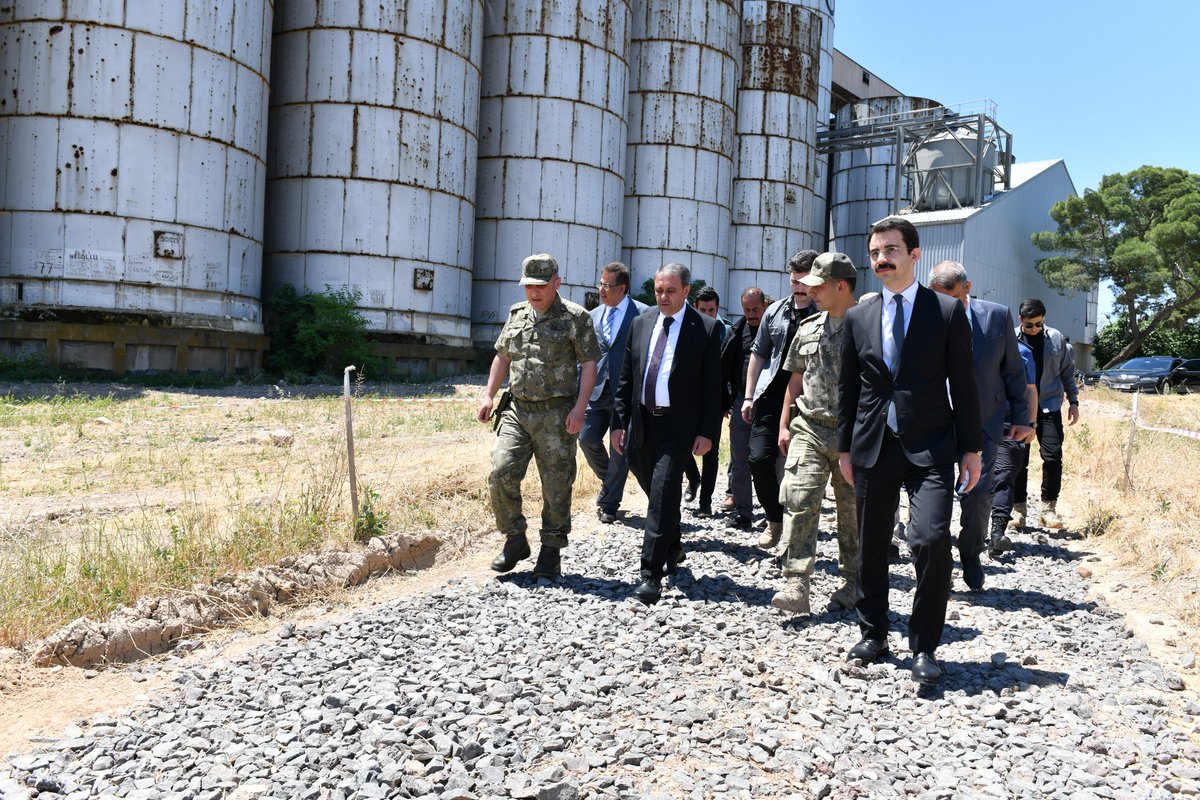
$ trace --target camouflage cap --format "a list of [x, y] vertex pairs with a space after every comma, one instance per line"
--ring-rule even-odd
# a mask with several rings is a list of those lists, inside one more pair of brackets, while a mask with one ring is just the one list
[[559, 270], [556, 260], [550, 254], [536, 254], [525, 258], [522, 264], [522, 276], [519, 282], [520, 285], [547, 285], [554, 277], [558, 276]]
[[837, 279], [849, 279], [857, 277], [857, 271], [851, 260], [846, 254], [838, 252], [827, 252], [819, 255], [814, 261], [809, 274], [800, 279], [802, 283], [811, 286], [819, 286], [830, 280]]

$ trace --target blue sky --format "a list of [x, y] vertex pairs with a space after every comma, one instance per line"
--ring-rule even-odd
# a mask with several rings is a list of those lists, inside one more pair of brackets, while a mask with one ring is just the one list
[[[1200, 174], [1200, 2], [1149, 0], [1135, 5], [1104, 0], [1011, 0], [994, 4], [943, 0], [887, 4], [873, 0], [837, 0], [833, 45], [904, 94], [931, 98], [949, 106], [987, 98], [996, 103], [996, 122], [1013, 135], [1013, 152], [1019, 161], [1063, 158], [1078, 192], [1097, 187], [1103, 175], [1127, 172], [1145, 164], [1182, 168]], [[1101, 312], [1105, 316], [1107, 294], [1102, 291]]]

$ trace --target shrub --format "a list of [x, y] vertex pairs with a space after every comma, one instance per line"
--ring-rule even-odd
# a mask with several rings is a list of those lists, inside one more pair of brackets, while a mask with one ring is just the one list
[[345, 367], [354, 363], [362, 372], [363, 366], [377, 367], [379, 362], [372, 355], [372, 347], [367, 335], [367, 321], [356, 308], [362, 293], [345, 288], [300, 294], [294, 286], [286, 283], [274, 293], [267, 304], [272, 316], [269, 367], [277, 373], [307, 377], [324, 376], [340, 377]]

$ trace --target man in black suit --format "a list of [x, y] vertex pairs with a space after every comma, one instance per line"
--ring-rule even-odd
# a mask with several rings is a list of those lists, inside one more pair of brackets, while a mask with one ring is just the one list
[[653, 280], [658, 313], [646, 312], [633, 320], [615, 402], [616, 423], [609, 437], [614, 449], [627, 455], [631, 468], [648, 497], [640, 570], [641, 581], [633, 595], [648, 606], [660, 599], [661, 579], [680, 561], [680, 512], [685, 461], [708, 453], [720, 431], [720, 364], [721, 330], [714, 319], [701, 314], [686, 303], [690, 285], [690, 270], [681, 264], [673, 263], [660, 267]]
[[919, 683], [935, 684], [942, 676], [934, 655], [943, 634], [953, 563], [950, 540], [950, 524], [955, 491], [954, 463], [960, 464], [960, 491], [969, 493], [980, 477], [983, 436], [971, 348], [972, 334], [962, 304], [916, 283], [915, 266], [921, 254], [917, 229], [905, 219], [891, 216], [872, 226], [868, 249], [873, 268], [883, 285], [883, 293], [848, 310], [844, 324], [838, 420], [839, 465], [846, 480], [855, 486], [861, 547], [857, 607], [863, 639], [849, 651], [849, 658], [870, 662], [888, 653], [888, 553], [901, 487], [910, 494], [908, 540], [914, 559], [916, 586], [909, 624], [909, 644], [914, 656], [912, 675]]

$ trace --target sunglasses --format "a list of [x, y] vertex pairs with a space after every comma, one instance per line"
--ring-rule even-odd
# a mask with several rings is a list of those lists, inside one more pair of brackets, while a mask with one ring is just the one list
[[1040, 329], [1044, 328], [1044, 322], [1022, 322], [1020, 326], [1024, 329]]

